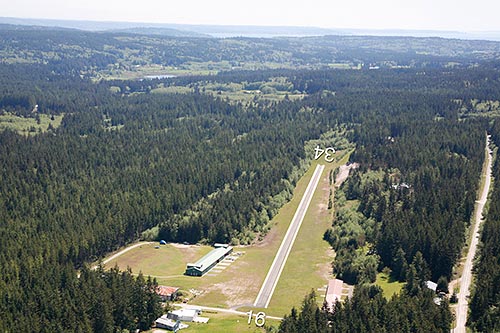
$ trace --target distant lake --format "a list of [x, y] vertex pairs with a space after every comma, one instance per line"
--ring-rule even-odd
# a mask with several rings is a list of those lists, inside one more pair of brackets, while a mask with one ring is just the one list
[[166, 74], [162, 74], [160, 75], [150, 75], [143, 77], [146, 79], [160, 79], [173, 78], [177, 77], [176, 75]]

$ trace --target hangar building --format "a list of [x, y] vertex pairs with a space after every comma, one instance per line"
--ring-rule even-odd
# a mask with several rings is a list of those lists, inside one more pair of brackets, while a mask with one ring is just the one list
[[210, 252], [193, 264], [189, 263], [186, 268], [185, 275], [194, 276], [202, 276], [212, 269], [216, 265], [232, 252], [233, 248], [227, 244], [214, 244], [215, 248]]

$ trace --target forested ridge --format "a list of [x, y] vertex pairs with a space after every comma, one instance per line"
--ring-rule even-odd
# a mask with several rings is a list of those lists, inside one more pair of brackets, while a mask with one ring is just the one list
[[[184, 62], [197, 51], [211, 61], [218, 43], [230, 43], [233, 50], [260, 59], [259, 46], [271, 52], [263, 57], [276, 57], [275, 49], [288, 50], [299, 63], [316, 52], [318, 63], [325, 61], [328, 48], [308, 49], [308, 54], [294, 54], [297, 44], [312, 45], [316, 39], [301, 40], [217, 39], [179, 39], [158, 37], [145, 41], [145, 37], [64, 31], [1, 31], [0, 51], [8, 55], [0, 65], [0, 123], [7, 125], [0, 134], [0, 332], [112, 332], [148, 328], [159, 312], [154, 280], [115, 270], [90, 270], [87, 263], [142, 237], [192, 243], [230, 242], [248, 244], [268, 230], [268, 222], [288, 199], [314, 153], [307, 144], [327, 133], [344, 136], [326, 144], [357, 145], [350, 159], [361, 166], [336, 194], [335, 219], [325, 236], [338, 253], [332, 271], [351, 283], [372, 283], [375, 273], [388, 266], [396, 279], [407, 282], [404, 293], [386, 301], [377, 288], [359, 287], [352, 300], [343, 305], [338, 304], [333, 314], [318, 310], [315, 321], [324, 328], [317, 332], [329, 331], [328, 322], [342, 331], [371, 332], [423, 332], [448, 330], [451, 322], [447, 302], [436, 308], [423, 283], [428, 279], [448, 281], [461, 249], [474, 203], [483, 158], [485, 133], [496, 115], [500, 77], [497, 63], [484, 61], [467, 53], [425, 56], [394, 52], [388, 46], [377, 57], [364, 49], [361, 56], [376, 62], [409, 56], [414, 68], [370, 70], [291, 70], [233, 71], [212, 75], [153, 80], [98, 81], [92, 75], [124, 57], [121, 52], [134, 43], [138, 46], [172, 43], [168, 50], [177, 52], [178, 61]], [[239, 84], [255, 91], [272, 80], [275, 87], [304, 96], [298, 99], [274, 98], [227, 99], [203, 93], [207, 83]], [[355, 47], [343, 48], [350, 38], [324, 38], [324, 42], [339, 48], [351, 62], [361, 62]], [[303, 331], [293, 314], [282, 323], [282, 332]], [[190, 87], [191, 93], [152, 93], [156, 87]], [[34, 127], [24, 136], [13, 121], [33, 121]], [[41, 121], [62, 115], [62, 123], [42, 128]], [[444, 68], [450, 57], [462, 63], [456, 68]], [[359, 204], [349, 209], [340, 204], [351, 199]], [[151, 54], [136, 54], [139, 60], [149, 62]], [[409, 304], [404, 319], [396, 313]], [[486, 43], [490, 56], [497, 44]], [[225, 52], [224, 57], [238, 61], [238, 56]], [[398, 39], [389, 39], [391, 47], [403, 42]], [[316, 310], [307, 296], [308, 309]], [[389, 328], [383, 321], [399, 323]], [[159, 52], [160, 48], [150, 47], [148, 52]], [[373, 318], [379, 325], [367, 327]], [[184, 40], [187, 48], [176, 48]], [[365, 315], [369, 306], [374, 313]], [[423, 317], [435, 319], [418, 322]], [[201, 47], [187, 50], [193, 44]]]
[[342, 64], [351, 67], [376, 65], [381, 68], [411, 67], [416, 68], [441, 68], [451, 63], [459, 67], [467, 67], [480, 61], [495, 60], [500, 53], [500, 46], [498, 42], [433, 38], [354, 36], [326, 36], [295, 38], [286, 37], [272, 38], [204, 38], [172, 37], [115, 32], [89, 32], [70, 29], [52, 29], [34, 26], [20, 28], [10, 25], [0, 25], [0, 62], [4, 64], [20, 63], [45, 64], [56, 66], [58, 72], [78, 74], [93, 76], [100, 71], [117, 69], [130, 70], [137, 66], [161, 65], [166, 66], [188, 66], [193, 63], [209, 63], [214, 66], [218, 63], [225, 62], [230, 64], [227, 68], [276, 68], [276, 64], [284, 68], [327, 68], [332, 64]]

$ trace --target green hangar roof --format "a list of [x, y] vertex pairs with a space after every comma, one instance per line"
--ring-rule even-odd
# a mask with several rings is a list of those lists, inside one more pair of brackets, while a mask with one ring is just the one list
[[214, 249], [210, 252], [197, 261], [196, 263], [192, 264], [191, 263], [187, 264], [187, 268], [185, 274], [193, 276], [201, 276], [206, 273], [218, 263], [223, 260], [226, 256], [232, 252], [233, 248], [225, 244], [216, 244]]

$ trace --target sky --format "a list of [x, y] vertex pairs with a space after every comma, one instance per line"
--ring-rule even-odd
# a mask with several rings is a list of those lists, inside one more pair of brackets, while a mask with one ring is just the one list
[[187, 24], [244, 25], [297, 26], [309, 26], [327, 28], [368, 29], [442, 30], [467, 32], [482, 31], [500, 31], [500, 1], [495, 0], [320, 0], [192, 0], [13, 0], [0, 0], [0, 16], [6, 17], [109, 21]]

